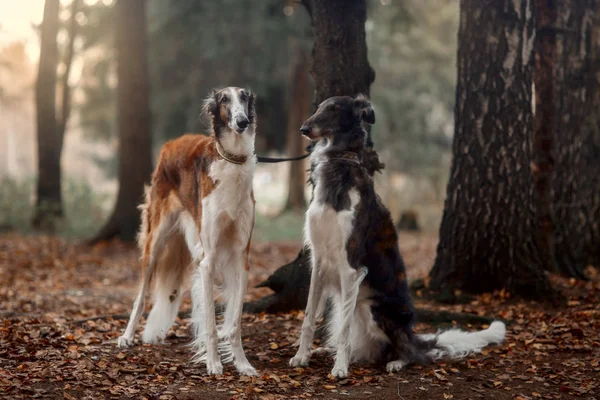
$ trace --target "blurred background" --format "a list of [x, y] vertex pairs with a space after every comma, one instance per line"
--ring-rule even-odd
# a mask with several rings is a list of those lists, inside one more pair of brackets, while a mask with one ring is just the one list
[[[210, 89], [227, 86], [246, 86], [257, 93], [258, 128], [256, 152], [266, 156], [294, 156], [304, 153], [307, 142], [296, 140], [299, 135], [291, 110], [312, 109], [313, 89], [308, 67], [312, 45], [310, 17], [303, 6], [286, 0], [225, 0], [219, 1], [147, 0], [147, 43], [153, 162], [163, 142], [187, 132], [205, 132], [206, 125], [199, 113], [201, 104]], [[375, 147], [386, 167], [376, 178], [377, 189], [398, 222], [402, 213], [415, 215], [422, 231], [436, 232], [441, 218], [451, 152], [456, 72], [456, 44], [459, 12], [457, 0], [369, 0], [366, 28], [369, 60], [377, 75], [370, 94], [378, 116], [372, 132]], [[44, 146], [63, 146], [60, 158], [63, 216], [55, 228], [57, 233], [68, 238], [86, 238], [94, 235], [112, 213], [119, 189], [118, 172], [117, 82], [115, 53], [114, 0], [60, 0], [56, 39], [58, 57], [48, 65], [56, 70], [56, 123], [63, 136], [62, 142]], [[35, 211], [37, 175], [48, 166], [38, 161], [35, 102], [40, 55], [41, 24], [44, 14], [44, 0], [0, 1], [0, 229], [30, 232]], [[304, 185], [305, 177], [289, 173], [291, 163], [259, 165], [254, 179], [257, 202], [257, 223], [255, 236], [260, 241], [301, 239], [304, 205], [287, 197], [292, 184], [302, 189], [308, 201], [311, 189]]]

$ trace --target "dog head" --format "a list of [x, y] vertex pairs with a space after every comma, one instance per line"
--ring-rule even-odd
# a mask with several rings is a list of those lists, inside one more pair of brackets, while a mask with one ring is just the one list
[[204, 114], [207, 115], [211, 122], [211, 126], [218, 137], [224, 128], [242, 135], [246, 132], [254, 133], [255, 123], [255, 94], [247, 89], [236, 87], [228, 87], [220, 90], [213, 90], [204, 103], [203, 110]]
[[301, 133], [311, 140], [315, 141], [339, 132], [349, 132], [365, 123], [371, 124], [375, 123], [375, 114], [373, 108], [367, 97], [360, 95], [355, 98], [346, 96], [331, 97], [321, 103], [315, 113], [307, 119], [300, 129]]

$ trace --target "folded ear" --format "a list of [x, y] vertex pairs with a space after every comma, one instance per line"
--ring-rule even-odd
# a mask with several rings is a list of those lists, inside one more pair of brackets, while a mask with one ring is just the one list
[[202, 114], [207, 117], [212, 125], [215, 119], [218, 115], [217, 90], [213, 89], [209, 94], [207, 98], [204, 100], [202, 108]]
[[355, 114], [359, 120], [369, 124], [375, 124], [375, 115], [374, 110], [370, 102], [365, 95], [358, 95], [355, 99], [354, 108]]

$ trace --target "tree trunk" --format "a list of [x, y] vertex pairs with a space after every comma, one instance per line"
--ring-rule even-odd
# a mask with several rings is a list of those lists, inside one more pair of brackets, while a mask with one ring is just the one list
[[151, 128], [149, 98], [149, 86], [147, 56], [146, 19], [146, 0], [118, 0], [115, 7], [116, 17], [116, 44], [118, 88], [117, 92], [118, 102], [119, 154], [119, 191], [116, 204], [112, 215], [96, 237], [89, 242], [93, 243], [117, 237], [124, 241], [134, 241], [140, 223], [138, 205], [142, 200], [144, 184], [150, 180], [152, 171], [151, 140]]
[[[324, 100], [333, 96], [347, 95], [352, 96], [362, 93], [368, 96], [371, 83], [375, 80], [375, 74], [368, 61], [365, 31], [367, 9], [365, 0], [304, 0], [303, 2], [311, 16], [314, 41], [311, 71], [315, 84], [315, 92], [314, 103], [315, 107]], [[258, 287], [269, 287], [276, 293], [245, 305], [245, 310], [251, 312], [279, 312], [305, 308], [310, 282], [310, 256], [309, 251], [302, 249], [295, 260], [279, 268], [265, 281]], [[385, 167], [379, 161], [378, 155], [372, 148], [372, 143], [369, 136], [368, 148], [363, 162], [371, 174]]]
[[52, 231], [57, 218], [61, 218], [63, 214], [62, 202], [60, 158], [62, 143], [57, 129], [56, 112], [56, 91], [58, 58], [57, 35], [59, 27], [59, 20], [60, 0], [45, 0], [44, 13], [41, 29], [40, 57], [39, 61], [38, 78], [36, 85], [36, 102], [38, 162], [37, 200], [33, 220], [33, 226], [37, 229]]
[[[309, 116], [309, 95], [308, 56], [300, 46], [296, 45], [297, 48], [295, 57], [292, 63], [290, 78], [290, 102], [287, 132], [287, 153], [289, 157], [295, 157], [299, 155], [304, 151], [305, 145], [304, 139], [298, 134], [299, 128], [302, 124]], [[290, 163], [288, 196], [284, 210], [302, 211], [306, 209], [305, 188], [306, 179], [305, 172], [305, 162], [302, 160]]]
[[530, 167], [532, 126], [532, 89], [534, 25], [533, 6], [530, 1], [516, 2], [509, 0], [486, 2], [461, 0], [458, 54], [458, 72], [455, 114], [455, 133], [453, 145], [453, 158], [435, 264], [430, 274], [430, 288], [452, 295], [456, 289], [474, 293], [488, 292], [504, 288], [513, 294], [541, 298], [554, 294], [544, 271], [546, 267], [544, 251], [533, 238], [536, 230], [533, 208], [532, 173]]
[[553, 231], [552, 180], [554, 164], [554, 144], [557, 134], [557, 115], [556, 103], [557, 99], [555, 73], [557, 61], [556, 22], [557, 0], [535, 0], [535, 17], [536, 31], [534, 51], [535, 55], [535, 97], [533, 143], [533, 150], [531, 168], [533, 179], [534, 193], [535, 227], [537, 247], [540, 251], [546, 251], [547, 256], [544, 264], [552, 271], [556, 271], [554, 254]]
[[557, 78], [559, 90], [558, 129], [559, 133], [556, 145], [556, 165], [553, 183], [553, 191], [555, 215], [555, 252], [559, 270], [568, 275], [580, 278], [585, 278], [584, 268], [588, 265], [600, 266], [600, 117], [598, 113], [600, 106], [600, 37], [599, 2], [595, 0], [563, 0], [559, 2], [557, 25], [562, 33], [559, 37], [558, 55], [559, 63]]

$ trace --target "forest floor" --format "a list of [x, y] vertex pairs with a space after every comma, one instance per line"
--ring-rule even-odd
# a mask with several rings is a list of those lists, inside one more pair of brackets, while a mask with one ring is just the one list
[[[273, 315], [243, 315], [244, 346], [249, 359], [259, 372], [259, 377], [241, 377], [227, 364], [224, 376], [210, 377], [206, 375], [204, 366], [191, 364], [189, 319], [179, 319], [164, 345], [141, 345], [138, 340], [130, 350], [117, 348], [116, 341], [127, 321], [120, 316], [129, 313], [137, 287], [140, 271], [135, 247], [114, 243], [88, 248], [50, 237], [9, 235], [0, 236], [0, 398], [133, 399], [383, 399], [563, 399], [571, 398], [600, 399], [600, 281], [583, 282], [553, 278], [557, 287], [568, 296], [568, 306], [556, 308], [515, 299], [502, 292], [478, 296], [466, 305], [442, 305], [416, 298], [417, 307], [497, 317], [510, 321], [505, 344], [486, 348], [483, 353], [458, 361], [441, 362], [428, 366], [411, 366], [396, 374], [388, 374], [379, 366], [353, 365], [348, 379], [338, 380], [328, 375], [333, 363], [329, 356], [315, 356], [309, 368], [290, 368], [287, 361], [296, 353], [294, 347], [303, 316], [302, 312]], [[253, 245], [251, 287], [265, 278], [279, 266], [293, 259], [299, 248], [298, 242]], [[401, 234], [401, 246], [412, 277], [425, 275], [435, 254], [436, 238], [431, 236]], [[268, 293], [267, 289], [250, 289], [248, 300]], [[438, 328], [418, 323], [417, 331], [433, 332]], [[466, 329], [478, 329], [482, 326], [467, 326]], [[182, 309], [190, 309], [187, 299]]]

